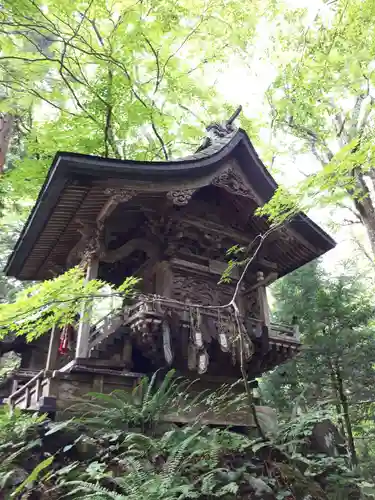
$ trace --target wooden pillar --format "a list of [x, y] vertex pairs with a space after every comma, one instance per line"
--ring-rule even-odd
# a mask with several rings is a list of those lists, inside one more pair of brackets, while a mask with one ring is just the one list
[[[91, 311], [86, 301], [83, 305], [81, 315], [77, 336], [76, 354], [75, 355], [76, 358], [84, 358], [88, 357], [89, 338], [90, 332], [90, 321]], [[97, 278], [98, 273], [99, 261], [95, 256], [89, 262], [87, 267], [86, 278], [86, 282], [90, 281]]]
[[[259, 285], [257, 289], [258, 298], [260, 310], [260, 318], [264, 323], [268, 327], [270, 327], [270, 314], [267, 296], [267, 291], [265, 285]], [[257, 272], [257, 278], [258, 284], [264, 280], [264, 276], [263, 272]]]
[[17, 391], [18, 387], [19, 387], [19, 383], [18, 380], [13, 380], [12, 384], [12, 388], [11, 393], [12, 394]]
[[292, 323], [293, 329], [293, 336], [295, 340], [300, 340], [300, 335], [299, 326], [296, 318], [293, 318], [293, 325]]
[[122, 355], [122, 360], [124, 363], [125, 367], [127, 370], [131, 370], [133, 366], [132, 359], [132, 346], [131, 339], [127, 336], [124, 340]]
[[25, 409], [29, 409], [28, 408], [30, 405], [31, 400], [30, 399], [31, 394], [30, 393], [30, 386], [27, 386], [25, 390]]
[[60, 338], [60, 329], [55, 325], [52, 329], [51, 331], [48, 352], [47, 356], [46, 367], [45, 366], [46, 371], [51, 371], [55, 369], [57, 357]]
[[155, 293], [164, 297], [169, 298], [173, 297], [173, 273], [169, 261], [163, 261], [155, 265]]
[[42, 379], [40, 378], [38, 378], [36, 382], [35, 391], [36, 404], [37, 403], [38, 403], [41, 396], [41, 385]]

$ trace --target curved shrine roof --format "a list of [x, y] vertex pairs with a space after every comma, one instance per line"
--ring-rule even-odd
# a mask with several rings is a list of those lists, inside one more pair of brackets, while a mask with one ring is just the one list
[[[6, 275], [26, 280], [45, 279], [48, 275], [51, 254], [57, 255], [62, 262], [67, 256], [69, 243], [74, 235], [74, 220], [81, 212], [95, 220], [103, 206], [109, 200], [108, 188], [126, 188], [142, 193], [159, 194], [189, 189], [196, 190], [208, 185], [230, 164], [235, 165], [259, 206], [268, 201], [274, 194], [277, 184], [258, 156], [246, 132], [239, 128], [221, 137], [216, 136], [211, 143], [194, 154], [183, 158], [169, 161], [145, 162], [111, 159], [81, 154], [61, 152], [57, 153], [33, 208], [5, 268]], [[307, 216], [301, 212], [288, 223], [288, 227], [298, 236], [309, 251], [302, 257], [296, 256], [293, 263], [285, 267], [280, 275], [285, 274], [323, 254], [335, 246], [333, 239]]]

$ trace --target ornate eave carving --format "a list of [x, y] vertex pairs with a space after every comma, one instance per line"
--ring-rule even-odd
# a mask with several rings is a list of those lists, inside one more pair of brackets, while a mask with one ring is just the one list
[[242, 176], [238, 170], [234, 166], [230, 166], [218, 175], [212, 179], [211, 184], [224, 189], [232, 194], [245, 197], [250, 198], [254, 200], [259, 204], [259, 197], [255, 191], [245, 182]]
[[[212, 179], [211, 184], [224, 189], [232, 194], [252, 199], [258, 203], [262, 203], [258, 195], [244, 179], [241, 174], [235, 166], [231, 165], [221, 172]], [[167, 198], [172, 201], [175, 206], [183, 206], [187, 205], [198, 188], [187, 188], [183, 189], [172, 190], [167, 193]]]
[[198, 255], [203, 258], [220, 260], [224, 258], [226, 250], [235, 244], [236, 240], [227, 235], [225, 232], [219, 232], [213, 231], [209, 228], [203, 225], [199, 227], [192, 225], [187, 220], [179, 220], [172, 227], [168, 237], [168, 246], [166, 250], [167, 254], [173, 255], [177, 252], [187, 255]]
[[135, 190], [130, 189], [126, 188], [114, 188], [110, 187], [105, 189], [104, 193], [111, 196], [113, 200], [119, 203], [128, 201], [137, 194], [137, 191]]
[[184, 190], [177, 190], [169, 191], [167, 194], [167, 198], [172, 201], [174, 205], [178, 206], [182, 206], [187, 205], [194, 193], [195, 193], [196, 189], [186, 189]]
[[107, 202], [103, 207], [101, 211], [98, 216], [97, 221], [103, 221], [109, 217], [114, 210], [120, 203], [124, 203], [130, 200], [137, 195], [137, 191], [129, 189], [123, 188], [107, 188], [104, 192], [105, 194], [111, 196]]

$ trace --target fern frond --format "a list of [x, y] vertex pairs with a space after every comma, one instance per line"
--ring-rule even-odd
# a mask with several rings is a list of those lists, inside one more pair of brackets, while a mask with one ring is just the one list
[[14, 475], [15, 471], [13, 470], [5, 472], [0, 471], [0, 490], [3, 490], [7, 485], [9, 479]]
[[[142, 405], [145, 406], [147, 405], [150, 398], [154, 389], [156, 382], [157, 376], [160, 371], [161, 370], [156, 370], [158, 371], [155, 371], [150, 380], [147, 384], [147, 388], [144, 394], [142, 394]], [[167, 377], [165, 377], [163, 381], [163, 385], [165, 381]]]
[[11, 464], [16, 458], [30, 450], [36, 447], [37, 447], [41, 446], [42, 442], [39, 438], [25, 445], [24, 446], [13, 453], [9, 455], [3, 460], [2, 465], [4, 465]]
[[195, 432], [182, 441], [172, 452], [166, 463], [163, 468], [164, 478], [169, 480], [175, 475], [183, 460], [186, 454], [188, 448], [195, 439], [200, 435], [202, 431], [200, 429]]
[[[96, 484], [83, 481], [72, 481], [65, 483], [64, 487], [75, 487], [64, 496], [68, 497], [76, 495], [77, 493], [81, 493], [79, 499], [84, 499], [93, 498], [97, 499], [101, 498], [104, 500], [112, 499], [110, 500], [126, 500], [127, 497], [121, 494], [115, 492]], [[90, 495], [81, 495], [81, 494], [87, 493]]]
[[177, 382], [173, 380], [175, 372], [174, 370], [170, 370], [165, 376], [161, 385], [153, 392], [156, 382], [156, 378], [157, 372], [153, 375], [144, 399], [142, 405], [142, 413], [146, 421], [148, 420], [157, 418], [161, 410], [165, 411], [165, 409], [173, 405], [172, 400], [177, 391]]
[[130, 454], [134, 456], [144, 457], [148, 456], [151, 452], [155, 452], [155, 444], [154, 440], [150, 437], [143, 434], [133, 433], [129, 433], [125, 438], [120, 445], [120, 448], [125, 448], [125, 451], [120, 454], [118, 458], [126, 457]]

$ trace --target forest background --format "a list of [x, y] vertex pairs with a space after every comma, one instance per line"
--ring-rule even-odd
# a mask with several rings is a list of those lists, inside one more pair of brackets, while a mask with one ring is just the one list
[[[3, 265], [34, 202], [56, 151], [67, 151], [138, 160], [164, 160], [196, 150], [209, 123], [225, 120], [240, 103], [243, 109], [239, 125], [247, 131], [262, 159], [282, 186], [263, 212], [277, 223], [302, 208], [335, 237], [339, 244], [326, 257], [279, 281], [272, 289], [273, 315], [283, 321], [297, 315], [305, 348], [297, 359], [263, 377], [259, 391], [264, 402], [276, 408], [284, 423], [298, 415], [330, 415], [346, 439], [351, 468], [359, 467], [364, 478], [373, 481], [375, 460], [374, 387], [375, 339], [374, 306], [375, 207], [374, 128], [375, 104], [375, 5], [372, 0], [282, 1], [267, 0], [246, 2], [238, 0], [84, 0], [77, 2], [50, 0], [3, 0], [0, 7], [0, 261]], [[23, 285], [0, 274], [0, 301], [4, 306], [12, 303]], [[0, 309], [0, 328], [9, 328], [9, 308]], [[31, 334], [26, 326], [22, 334]]]

